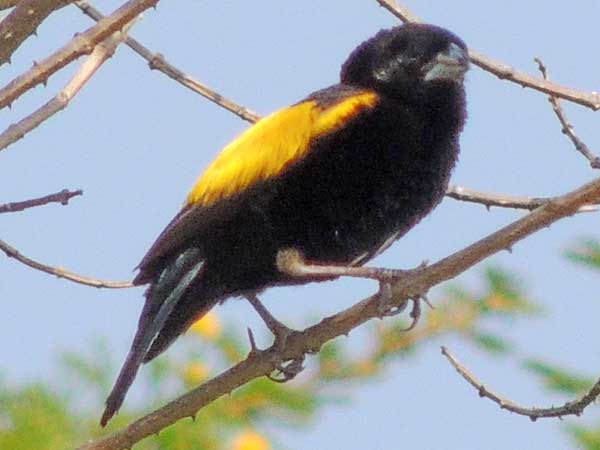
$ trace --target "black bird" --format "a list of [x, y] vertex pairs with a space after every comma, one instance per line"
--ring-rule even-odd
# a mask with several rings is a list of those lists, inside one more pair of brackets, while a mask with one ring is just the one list
[[426, 24], [407, 24], [381, 31], [357, 47], [342, 66], [339, 83], [313, 93], [301, 101], [259, 121], [224, 148], [195, 184], [183, 207], [154, 243], [139, 265], [134, 285], [149, 284], [133, 344], [108, 400], [100, 423], [104, 426], [121, 405], [140, 365], [154, 359], [194, 322], [220, 302], [234, 296], [251, 296], [270, 286], [295, 284], [324, 279], [319, 277], [295, 277], [276, 264], [282, 250], [291, 249], [312, 263], [343, 266], [362, 265], [412, 228], [441, 201], [459, 152], [459, 136], [466, 118], [463, 79], [468, 66], [467, 48], [461, 39], [445, 29]]

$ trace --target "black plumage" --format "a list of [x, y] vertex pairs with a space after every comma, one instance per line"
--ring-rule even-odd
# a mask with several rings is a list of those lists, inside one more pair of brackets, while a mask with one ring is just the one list
[[[261, 167], [252, 167], [255, 178], [242, 188], [218, 196], [216, 200], [190, 200], [161, 235], [140, 264], [135, 284], [150, 284], [132, 348], [108, 400], [101, 424], [106, 423], [120, 406], [140, 364], [151, 360], [163, 351], [196, 320], [218, 303], [230, 297], [258, 292], [270, 286], [303, 283], [311, 279], [293, 277], [279, 271], [275, 263], [277, 252], [287, 248], [297, 249], [309, 261], [343, 265], [363, 264], [404, 234], [441, 201], [459, 152], [459, 134], [466, 118], [463, 76], [468, 67], [467, 47], [457, 36], [441, 28], [429, 25], [409, 24], [380, 32], [354, 50], [342, 67], [340, 83], [309, 95], [306, 99], [264, 120], [281, 121], [274, 136], [262, 136], [258, 125], [249, 131], [262, 139], [281, 140], [277, 145], [286, 146], [287, 127], [300, 126], [285, 118], [306, 110], [318, 119], [327, 117], [326, 125], [312, 127], [307, 145], [275, 172], [265, 175]], [[201, 179], [195, 189], [208, 189], [211, 180]], [[254, 161], [254, 165], [267, 164], [272, 153]]]

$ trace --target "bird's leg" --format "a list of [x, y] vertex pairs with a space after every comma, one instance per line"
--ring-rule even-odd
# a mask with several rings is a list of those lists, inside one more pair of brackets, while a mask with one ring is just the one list
[[[294, 332], [294, 331], [276, 319], [261, 302], [256, 294], [247, 294], [246, 298], [273, 334], [275, 338], [274, 344], [278, 352], [282, 351], [285, 347], [288, 336]], [[300, 357], [287, 361], [282, 361], [278, 362], [276, 369], [282, 376], [276, 377], [270, 374], [266, 376], [273, 381], [282, 383], [292, 379], [303, 370], [304, 354]]]
[[280, 347], [284, 347], [288, 336], [294, 331], [282, 323], [273, 316], [262, 303], [256, 294], [247, 294], [246, 297], [249, 302], [273, 334], [277, 343]]
[[280, 250], [277, 255], [277, 268], [282, 272], [295, 277], [318, 278], [328, 278], [342, 276], [361, 278], [368, 278], [375, 279], [381, 282], [386, 281], [393, 281], [404, 276], [411, 274], [414, 270], [409, 270], [343, 265], [327, 265], [307, 263], [299, 251], [293, 248], [289, 249]]
[[378, 309], [381, 317], [397, 315], [405, 310], [410, 300], [414, 303], [410, 315], [412, 321], [406, 331], [413, 329], [421, 315], [421, 307], [420, 302], [422, 298], [429, 304], [424, 296], [418, 296], [408, 299], [400, 306], [392, 305], [392, 297], [391, 282], [400, 278], [408, 276], [425, 267], [428, 263], [424, 262], [416, 268], [410, 270], [337, 265], [324, 265], [307, 263], [300, 252], [295, 249], [280, 250], [277, 256], [277, 267], [282, 272], [295, 277], [318, 278], [327, 278], [341, 276], [345, 276], [361, 278], [369, 278], [377, 280], [380, 286], [379, 293], [379, 304]]

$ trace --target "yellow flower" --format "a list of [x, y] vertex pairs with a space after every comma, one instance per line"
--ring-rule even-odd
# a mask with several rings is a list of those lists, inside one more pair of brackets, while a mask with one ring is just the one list
[[220, 321], [218, 317], [214, 312], [211, 311], [198, 320], [190, 327], [190, 331], [204, 338], [209, 340], [213, 340], [219, 337], [221, 333], [221, 325]]
[[509, 311], [512, 305], [507, 299], [507, 298], [499, 294], [495, 293], [487, 297], [486, 301], [489, 307], [494, 310], [503, 311]]
[[232, 442], [231, 450], [269, 450], [270, 446], [267, 440], [263, 436], [252, 430], [246, 430], [238, 435]]
[[186, 366], [183, 372], [183, 377], [185, 382], [191, 384], [197, 384], [205, 380], [209, 373], [209, 369], [203, 364], [199, 362], [195, 362], [197, 363], [192, 363]]

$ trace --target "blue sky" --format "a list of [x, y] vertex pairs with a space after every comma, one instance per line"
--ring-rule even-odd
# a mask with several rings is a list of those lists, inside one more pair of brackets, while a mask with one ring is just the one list
[[[28, 256], [81, 273], [107, 279], [127, 279], [152, 241], [180, 206], [191, 184], [220, 148], [248, 124], [154, 71], [129, 49], [122, 47], [65, 110], [0, 155], [0, 203], [25, 199], [68, 188], [85, 190], [69, 207], [49, 206], [0, 217], [0, 236]], [[371, 0], [292, 1], [162, 2], [135, 25], [132, 35], [182, 69], [230, 98], [262, 114], [294, 102], [310, 92], [336, 82], [340, 64], [358, 43], [397, 20]], [[443, 359], [436, 344], [424, 349], [413, 359], [393, 363], [381, 380], [350, 388], [350, 404], [326, 408], [309, 430], [275, 432], [289, 449], [300, 450], [316, 448], [389, 449], [403, 444], [425, 449], [572, 448], [556, 421], [531, 421], [502, 411], [477, 396]], [[504, 82], [474, 67], [467, 77], [469, 120], [463, 136], [461, 158], [452, 183], [486, 191], [535, 196], [555, 195], [574, 188], [595, 175], [563, 135], [544, 96]], [[0, 258], [0, 296], [4, 301], [0, 321], [0, 370], [11, 382], [56, 377], [56, 355], [62, 351], [85, 351], [92, 336], [106, 337], [116, 361], [122, 361], [129, 346], [142, 302], [142, 290], [107, 291], [78, 286], [31, 270], [11, 260]], [[598, 213], [567, 219], [515, 246], [513, 253], [498, 255], [460, 277], [459, 281], [475, 288], [480, 285], [483, 265], [493, 263], [515, 272], [524, 281], [530, 296], [544, 306], [544, 318], [493, 325], [495, 330], [515, 343], [523, 355], [531, 355], [594, 375], [598, 375], [597, 318], [600, 311], [597, 276], [569, 263], [560, 255], [581, 237], [598, 236]], [[586, 90], [599, 89], [600, 74], [596, 31], [600, 2], [581, 0], [565, 8], [550, 7], [548, 1], [456, 1], [414, 1], [405, 3], [427, 21], [449, 28], [473, 47], [517, 68], [535, 73], [534, 56], [542, 57], [554, 80]], [[376, 261], [382, 266], [405, 267], [447, 255], [522, 215], [517, 211], [484, 208], [447, 199], [435, 212]], [[333, 283], [271, 291], [263, 298], [274, 314], [291, 326], [308, 325], [313, 318], [339, 310], [376, 289], [371, 282], [340, 279]], [[444, 339], [437, 343], [446, 345], [486, 383], [520, 403], [542, 406], [561, 403], [566, 399], [546, 393], [511, 360], [490, 358], [458, 339]], [[1, 85], [91, 24], [76, 8], [67, 8], [52, 16], [0, 72]], [[78, 64], [51, 78], [46, 89], [40, 86], [0, 113], [0, 129], [21, 118], [61, 89]], [[580, 136], [600, 152], [596, 113], [573, 105], [564, 106]], [[218, 309], [224, 320], [258, 328], [260, 324], [244, 302], [231, 301]], [[360, 331], [345, 339], [349, 347], [363, 345]], [[100, 6], [109, 13], [119, 2], [107, 1]], [[580, 422], [590, 422], [595, 415], [591, 410]]]

